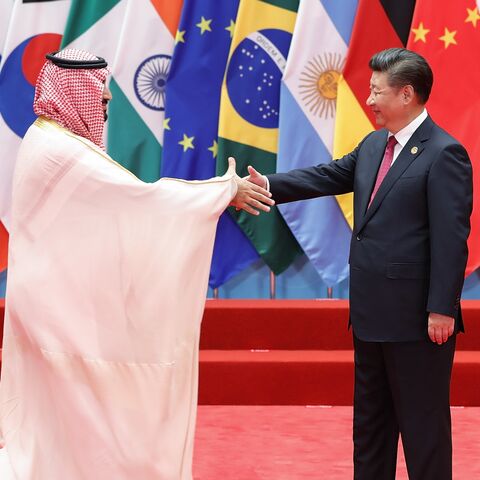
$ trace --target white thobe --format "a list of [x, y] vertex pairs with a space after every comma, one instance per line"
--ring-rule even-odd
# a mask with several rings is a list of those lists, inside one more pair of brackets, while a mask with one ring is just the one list
[[92, 143], [41, 117], [28, 131], [21, 146], [14, 179], [2, 375], [0, 386], [0, 431], [3, 436], [3, 469], [8, 462], [12, 471], [0, 472], [2, 480], [10, 475], [17, 480], [190, 480], [197, 399], [199, 329], [203, 312], [217, 220], [236, 193], [236, 183], [230, 175], [196, 183], [167, 178], [151, 184], [141, 182]]

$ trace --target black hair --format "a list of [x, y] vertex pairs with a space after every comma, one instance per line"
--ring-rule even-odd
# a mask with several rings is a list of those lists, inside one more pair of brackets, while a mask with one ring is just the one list
[[424, 105], [429, 98], [433, 83], [433, 73], [427, 61], [420, 55], [404, 48], [391, 48], [379, 52], [373, 55], [369, 62], [369, 67], [376, 72], [387, 72], [388, 84], [393, 87], [402, 87], [408, 85], [412, 86], [420, 102]]

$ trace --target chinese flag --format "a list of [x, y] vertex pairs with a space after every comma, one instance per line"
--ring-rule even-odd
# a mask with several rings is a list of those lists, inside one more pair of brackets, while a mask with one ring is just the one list
[[417, 0], [407, 48], [417, 52], [426, 58], [432, 68], [434, 75], [434, 85], [427, 109], [433, 120], [463, 144], [467, 150], [473, 165], [474, 183], [474, 207], [471, 219], [472, 227], [469, 239], [469, 256], [466, 272], [467, 276], [480, 266], [480, 61], [480, 14], [475, 0], [439, 0], [435, 2], [428, 0]]

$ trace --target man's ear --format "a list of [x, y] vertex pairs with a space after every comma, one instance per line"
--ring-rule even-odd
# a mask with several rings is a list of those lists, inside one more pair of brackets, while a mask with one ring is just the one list
[[411, 85], [407, 85], [403, 87], [402, 92], [402, 97], [404, 104], [408, 104], [414, 99], [415, 93], [414, 89]]

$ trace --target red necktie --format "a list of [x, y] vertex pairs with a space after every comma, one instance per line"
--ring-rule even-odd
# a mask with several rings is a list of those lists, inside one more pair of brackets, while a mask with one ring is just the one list
[[370, 201], [368, 207], [370, 205], [386, 175], [392, 163], [393, 159], [394, 148], [397, 143], [395, 136], [390, 136], [387, 142], [387, 144], [383, 159], [380, 166], [373, 191], [371, 195]]

